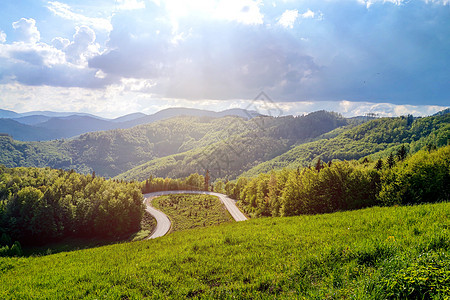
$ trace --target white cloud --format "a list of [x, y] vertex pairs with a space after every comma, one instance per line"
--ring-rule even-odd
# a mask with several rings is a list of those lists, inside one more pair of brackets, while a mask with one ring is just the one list
[[118, 7], [117, 5], [116, 8], [116, 9], [121, 10], [131, 10], [142, 9], [146, 7], [144, 1], [132, 0], [117, 0]]
[[[391, 3], [398, 6], [409, 3], [411, 1], [405, 0], [358, 0], [358, 3], [365, 5], [368, 9], [373, 5], [376, 3], [383, 3], [381, 4], [387, 3]], [[423, 0], [425, 3], [430, 4], [428, 3], [443, 5], [448, 5], [450, 4], [450, 0]]]
[[312, 10], [308, 9], [305, 13], [301, 14], [301, 17], [305, 19], [308, 18], [313, 18], [315, 17], [315, 13]]
[[85, 25], [89, 26], [98, 30], [106, 31], [108, 32], [112, 30], [112, 26], [109, 19], [88, 17], [84, 15], [77, 13], [73, 12], [70, 6], [66, 4], [55, 1], [49, 1], [47, 8], [54, 14], [62, 18], [73, 21], [78, 25]]
[[88, 87], [100, 87], [104, 86], [106, 82], [110, 83], [109, 78], [100, 78], [95, 76], [97, 70], [88, 68], [88, 59], [93, 56], [100, 54], [99, 49], [99, 45], [95, 43], [95, 32], [87, 26], [78, 26], [71, 42], [67, 39], [61, 38], [56, 38], [52, 40], [52, 44], [39, 42], [40, 35], [33, 19], [22, 19], [12, 24], [12, 25], [18, 33], [19, 40], [10, 44], [0, 43], [0, 83], [5, 84], [16, 82], [32, 86], [41, 85], [71, 87], [71, 86]]
[[259, 6], [261, 1], [243, 0], [223, 0], [218, 3], [212, 16], [220, 19], [232, 21], [237, 21], [237, 22], [249, 25], [255, 25], [262, 24], [264, 16], [261, 12]]
[[443, 5], [450, 5], [450, 0], [425, 0], [426, 3], [440, 4]]
[[[73, 36], [73, 41], [66, 46], [63, 50], [66, 54], [66, 57], [69, 62], [81, 65], [87, 66], [88, 59], [100, 54], [99, 50], [100, 46], [95, 43], [96, 37], [95, 33], [90, 27], [86, 26], [76, 27], [76, 32]], [[61, 41], [67, 43], [66, 39]]]
[[15, 30], [19, 39], [19, 41], [22, 41], [28, 43], [35, 43], [39, 41], [40, 39], [40, 34], [36, 26], [36, 22], [35, 20], [31, 18], [27, 19], [25, 18], [21, 18], [20, 20], [12, 23], [12, 26]]
[[293, 28], [293, 26], [295, 22], [298, 17], [298, 10], [286, 10], [281, 16], [279, 19], [278, 24], [286, 28]]
[[43, 66], [50, 67], [59, 64], [65, 63], [64, 53], [44, 43], [38, 43], [30, 45], [29, 43], [19, 42], [11, 44], [4, 44], [0, 45], [0, 58], [5, 58], [9, 60], [9, 64], [18, 63], [25, 63], [37, 66]]
[[70, 44], [70, 40], [61, 37], [57, 37], [52, 40], [52, 44], [56, 49], [61, 50], [65, 48]]
[[260, 10], [262, 3], [260, 0], [219, 0], [215, 1], [207, 0], [193, 0], [189, 1], [183, 0], [167, 0], [162, 2], [171, 22], [174, 32], [178, 31], [178, 25], [179, 21], [187, 17], [194, 18], [198, 17], [203, 18], [210, 18], [216, 20], [234, 21], [240, 23], [248, 25], [256, 25], [263, 24], [263, 19], [264, 17]]
[[2, 43], [6, 42], [6, 33], [4, 33], [4, 32], [0, 30], [0, 43]]

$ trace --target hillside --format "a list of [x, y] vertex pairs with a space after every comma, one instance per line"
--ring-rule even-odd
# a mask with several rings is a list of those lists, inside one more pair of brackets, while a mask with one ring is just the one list
[[219, 118], [227, 116], [238, 116], [246, 119], [250, 119], [261, 115], [259, 113], [242, 109], [233, 109], [217, 112], [206, 110], [187, 108], [168, 108], [149, 115], [141, 113], [135, 113], [112, 119], [107, 119], [89, 114], [81, 113], [65, 113], [41, 111], [18, 114], [11, 111], [2, 110], [0, 115], [10, 119], [0, 119], [0, 133], [8, 134], [21, 141], [34, 141], [49, 140], [73, 137], [84, 133], [116, 129], [127, 129], [136, 126], [155, 122], [181, 116], [204, 117]]
[[229, 118], [220, 119], [184, 117], [180, 117], [169, 120], [139, 126], [129, 129], [87, 133], [73, 139], [41, 142], [24, 142], [16, 141], [8, 137], [0, 137], [0, 147], [5, 150], [0, 153], [0, 162], [8, 167], [27, 166], [43, 167], [48, 166], [56, 168], [71, 169], [86, 173], [96, 171], [98, 175], [111, 177], [153, 158], [177, 153], [179, 148], [189, 149], [203, 143], [209, 144], [209, 139], [215, 139], [218, 137], [211, 136], [211, 132], [217, 134], [227, 129]]
[[190, 108], [180, 108], [176, 107], [172, 108], [164, 109], [153, 114], [134, 119], [123, 123], [123, 128], [128, 128], [139, 125], [156, 122], [162, 120], [183, 116], [199, 117], [203, 117], [218, 118], [229, 116], [236, 116], [248, 119], [254, 118], [262, 115], [254, 111], [249, 111], [242, 109], [232, 109], [219, 112]]
[[440, 204], [368, 209], [323, 215], [259, 219], [179, 232], [154, 240], [121, 244], [39, 257], [19, 258], [0, 258], [0, 298], [5, 299], [32, 298], [41, 299], [47, 298], [122, 299], [163, 298], [180, 299], [186, 298], [207, 299], [243, 298], [264, 299], [270, 298], [285, 299], [299, 298], [320, 299], [415, 299], [427, 295], [428, 299], [443, 299], [450, 296], [450, 251], [449, 202]]
[[57, 129], [47, 129], [43, 130], [42, 128], [38, 128], [34, 126], [21, 123], [15, 120], [6, 118], [2, 118], [0, 121], [0, 133], [9, 135], [20, 140], [36, 140], [34, 141], [47, 140], [51, 139], [55, 136], [61, 135], [60, 134]]
[[16, 118], [21, 116], [21, 115], [13, 111], [8, 110], [0, 109], [0, 118]]
[[130, 180], [144, 180], [150, 176], [179, 178], [188, 176], [193, 173], [203, 174], [209, 168], [213, 180], [219, 178], [233, 179], [241, 175], [252, 176], [275, 169], [303, 167], [312, 164], [320, 157], [322, 161], [359, 159], [368, 156], [372, 161], [398, 150], [401, 145], [406, 145], [411, 154], [428, 145], [441, 146], [447, 144], [450, 137], [450, 114], [415, 119], [406, 117], [375, 119], [361, 124], [362, 120], [345, 119], [336, 114], [320, 111], [301, 117], [258, 117], [248, 120], [237, 117], [179, 117], [129, 128], [89, 133], [83, 134], [73, 139], [39, 142], [20, 142], [5, 136], [0, 136], [0, 163], [8, 167], [29, 166], [62, 168], [87, 173], [95, 171], [98, 175]]
[[48, 120], [52, 118], [47, 116], [41, 115], [33, 115], [29, 116], [22, 116], [24, 117], [13, 118], [13, 120], [18, 122], [22, 124], [30, 125], [34, 125], [48, 121]]
[[268, 161], [264, 162], [244, 173], [243, 176], [255, 176], [261, 173], [268, 172], [273, 169], [278, 170], [285, 168], [294, 169], [311, 165], [320, 157], [322, 161], [328, 162], [334, 159], [345, 160], [359, 159], [368, 156], [373, 160], [383, 156], [387, 156], [392, 152], [397, 151], [402, 144], [408, 144], [408, 149], [411, 154], [430, 144], [438, 147], [447, 145], [450, 140], [450, 113], [416, 119], [404, 117], [375, 119], [355, 127], [340, 128], [321, 136], [314, 141], [296, 146], [287, 152]]
[[[239, 165], [230, 167], [230, 174], [236, 175], [262, 161], [269, 159], [288, 150], [290, 146], [300, 140], [316, 137], [339, 126], [346, 124], [346, 120], [332, 113], [318, 112], [304, 117], [286, 117], [280, 118], [260, 117], [247, 120], [237, 117], [212, 118], [208, 117], [179, 117], [126, 129], [90, 133], [68, 140], [37, 142], [19, 142], [7, 137], [0, 137], [0, 145], [5, 151], [0, 152], [0, 163], [8, 167], [25, 166], [51, 167], [75, 170], [86, 173], [95, 171], [98, 175], [112, 177], [153, 160], [151, 166], [157, 165], [160, 157], [163, 162], [175, 159], [170, 155], [180, 155], [186, 158], [183, 168], [177, 167], [173, 164], [167, 166], [166, 174], [175, 169], [179, 171], [175, 176], [180, 177], [195, 172], [203, 173], [208, 166], [200, 160], [209, 159], [202, 155], [205, 149], [213, 154], [229, 152], [230, 144], [236, 150], [243, 146], [247, 153], [239, 157]], [[150, 173], [145, 172], [132, 178], [148, 177]], [[191, 159], [195, 153], [197, 159], [193, 164]]]
[[291, 117], [293, 116], [275, 118], [269, 117], [259, 117], [246, 121], [242, 119], [234, 119], [229, 124], [229, 134], [213, 133], [216, 138], [215, 143], [205, 144], [198, 144], [189, 151], [155, 159], [138, 166], [117, 176], [116, 179], [143, 180], [150, 176], [180, 178], [188, 176], [193, 173], [204, 173], [207, 168], [213, 179], [222, 178], [235, 178], [240, 174], [258, 164], [274, 157], [289, 150], [292, 145], [304, 142], [317, 137], [338, 127], [348, 124], [347, 120], [336, 114], [323, 111], [319, 111], [302, 117]]

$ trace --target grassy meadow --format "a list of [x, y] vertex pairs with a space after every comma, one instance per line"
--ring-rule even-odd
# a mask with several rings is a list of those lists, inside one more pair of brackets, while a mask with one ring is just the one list
[[0, 258], [0, 299], [125, 299], [162, 298], [275, 299], [447, 299], [450, 295], [450, 203], [424, 205], [382, 208], [378, 207], [330, 214], [276, 218], [265, 218], [176, 232], [159, 239], [113, 245], [96, 248], [37, 257], [19, 258]]
[[178, 231], [200, 227], [203, 227], [226, 222], [231, 222], [233, 219], [217, 196], [208, 195], [174, 194], [156, 197], [152, 202], [153, 206], [162, 211], [171, 218], [172, 226], [171, 231]]

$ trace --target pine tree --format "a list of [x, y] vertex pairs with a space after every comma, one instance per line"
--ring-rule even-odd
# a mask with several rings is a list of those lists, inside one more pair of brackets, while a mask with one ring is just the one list
[[406, 158], [407, 154], [406, 148], [403, 144], [400, 149], [399, 149], [397, 153], [397, 157], [399, 161], [403, 161]]
[[320, 158], [321, 157], [319, 157], [315, 167], [316, 171], [320, 172], [320, 171], [323, 167], [322, 162]]
[[379, 171], [381, 170], [383, 166], [383, 162], [381, 158], [376, 162], [375, 167], [375, 169]]
[[395, 165], [395, 161], [393, 153], [392, 153], [388, 156], [387, 161], [388, 167], [391, 168]]
[[431, 151], [436, 150], [436, 145], [431, 143], [428, 143], [426, 147], [428, 152], [433, 152]]

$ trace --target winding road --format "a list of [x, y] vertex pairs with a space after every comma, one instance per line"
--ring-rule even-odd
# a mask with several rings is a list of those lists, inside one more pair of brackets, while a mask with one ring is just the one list
[[151, 201], [156, 197], [164, 195], [173, 194], [204, 194], [216, 196], [219, 198], [231, 215], [236, 221], [244, 221], [248, 218], [240, 211], [236, 205], [236, 201], [223, 194], [213, 192], [199, 191], [194, 191], [182, 190], [180, 191], [165, 191], [150, 193], [144, 195], [144, 203], [146, 206], [146, 211], [150, 213], [157, 221], [156, 230], [146, 239], [151, 239], [163, 236], [170, 230], [171, 226], [170, 220], [167, 215], [151, 206]]

